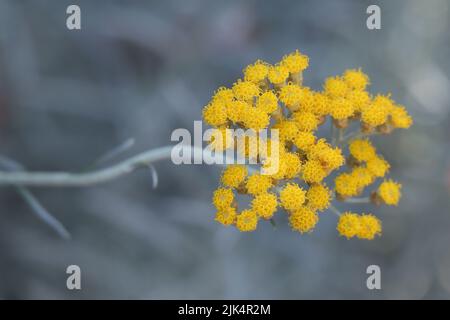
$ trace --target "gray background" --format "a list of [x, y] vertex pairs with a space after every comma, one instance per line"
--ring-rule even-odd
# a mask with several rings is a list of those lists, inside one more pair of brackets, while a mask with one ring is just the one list
[[[375, 144], [393, 166], [391, 176], [403, 183], [403, 197], [398, 208], [354, 205], [356, 212], [372, 211], [383, 220], [384, 235], [374, 241], [348, 241], [338, 236], [335, 227], [337, 219], [331, 212], [324, 213], [314, 233], [304, 236], [291, 232], [282, 213], [277, 218], [277, 229], [264, 222], [255, 233], [243, 234], [215, 223], [210, 197], [217, 183], [221, 168], [210, 166], [175, 166], [169, 161], [156, 164], [160, 182], [157, 190], [152, 190], [150, 172], [140, 171], [106, 184], [87, 188], [32, 188], [46, 208], [67, 226], [73, 237], [71, 241], [63, 241], [38, 219], [12, 188], [0, 187], [0, 298], [287, 298], [337, 298], [390, 299], [450, 298], [450, 236], [449, 69], [449, 2], [445, 0], [421, 1], [124, 1], [0, 1], [0, 153], [15, 159], [31, 170], [80, 170], [105, 152], [129, 138], [136, 138], [137, 144], [123, 158], [141, 151], [169, 144], [171, 130], [182, 127], [192, 130], [193, 120], [199, 120], [202, 107], [217, 87], [232, 84], [244, 66], [259, 58], [273, 63], [296, 47], [310, 56], [310, 66], [305, 75], [307, 85], [318, 90], [325, 77], [343, 72], [346, 68], [361, 67], [371, 76], [371, 92], [392, 92], [394, 99], [406, 105], [416, 122], [411, 129], [396, 132], [387, 138], [375, 139]], [[82, 12], [82, 31], [68, 31], [65, 26], [66, 7], [73, 3], [80, 4]], [[367, 5], [378, 3], [382, 10], [382, 30], [369, 32], [365, 25]], [[78, 264], [82, 270], [82, 291], [67, 291], [65, 268], [70, 264]], [[366, 266], [376, 264], [382, 268], [382, 290], [369, 291], [365, 286]]]

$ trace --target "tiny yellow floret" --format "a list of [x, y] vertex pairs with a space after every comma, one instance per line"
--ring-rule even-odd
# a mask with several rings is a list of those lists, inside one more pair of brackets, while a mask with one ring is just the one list
[[347, 93], [349, 89], [348, 85], [346, 83], [342, 78], [338, 77], [330, 77], [325, 80], [324, 87], [324, 91], [329, 97], [334, 98], [344, 98]]
[[389, 163], [384, 159], [378, 156], [375, 156], [375, 157], [367, 161], [366, 166], [367, 168], [371, 173], [374, 177], [384, 177], [387, 172], [389, 171], [390, 167]]
[[388, 205], [398, 205], [398, 203], [401, 197], [401, 184], [398, 183], [393, 181], [394, 180], [389, 179], [382, 182], [378, 189], [378, 194], [383, 201]]
[[359, 233], [361, 226], [361, 222], [359, 217], [357, 214], [350, 212], [344, 212], [339, 218], [339, 220], [337, 226], [337, 230], [341, 236], [343, 236], [349, 239], [355, 236]]
[[248, 81], [245, 81], [239, 80], [233, 85], [232, 89], [236, 99], [245, 101], [249, 101], [260, 94], [260, 90], [258, 86], [252, 82]]
[[297, 49], [296, 51], [287, 55], [285, 55], [281, 61], [281, 65], [285, 67], [289, 72], [294, 73], [298, 73], [304, 70], [308, 67], [309, 61], [309, 60], [308, 56], [301, 54]]
[[275, 65], [277, 66], [271, 66], [269, 69], [268, 74], [268, 78], [272, 84], [277, 85], [281, 85], [285, 83], [289, 75], [289, 71], [286, 67], [279, 65]]
[[357, 139], [350, 142], [349, 147], [350, 154], [357, 160], [362, 162], [363, 161], [368, 161], [376, 157], [376, 150], [368, 139]]
[[349, 87], [356, 90], [364, 90], [369, 83], [369, 77], [359, 69], [358, 70], [354, 69], [349, 69], [344, 72], [343, 76], [344, 80]]
[[252, 210], [244, 210], [237, 216], [236, 221], [236, 226], [239, 231], [244, 232], [250, 232], [256, 230], [258, 222], [258, 217], [256, 213]]
[[274, 214], [277, 208], [278, 204], [276, 195], [271, 193], [263, 193], [256, 195], [254, 199], [251, 202], [251, 206], [252, 210], [258, 214], [258, 216], [259, 216], [265, 219], [270, 219]]
[[327, 175], [327, 173], [318, 160], [309, 160], [303, 165], [302, 170], [302, 175], [304, 180], [309, 183], [320, 183]]
[[263, 93], [257, 98], [256, 104], [256, 108], [268, 114], [271, 114], [277, 110], [278, 106], [278, 99], [274, 92], [272, 91], [267, 91]]
[[268, 64], [260, 60], [259, 60], [252, 64], [247, 66], [244, 71], [244, 80], [252, 82], [258, 84], [264, 80], [267, 76], [269, 68]]
[[363, 214], [359, 219], [360, 223], [360, 227], [357, 234], [357, 237], [361, 239], [373, 240], [375, 236], [380, 235], [381, 235], [382, 228], [381, 221], [377, 218], [374, 216], [370, 214]]
[[303, 233], [310, 232], [314, 228], [317, 223], [319, 219], [317, 213], [310, 209], [306, 207], [301, 207], [301, 208], [291, 213], [289, 217], [289, 223], [293, 230]]
[[217, 210], [221, 211], [231, 207], [234, 200], [234, 195], [232, 190], [230, 189], [222, 188], [218, 188], [218, 189], [214, 191], [213, 198], [213, 203]]
[[245, 179], [247, 175], [247, 167], [244, 165], [230, 165], [222, 172], [221, 181], [224, 186], [232, 188], [237, 188]]
[[256, 173], [250, 176], [249, 176], [246, 182], [246, 188], [248, 193], [254, 195], [260, 194], [262, 193], [266, 193], [269, 188], [273, 186], [272, 178], [266, 175], [263, 175]]
[[325, 185], [319, 184], [313, 184], [308, 190], [306, 194], [307, 201], [307, 206], [311, 208], [312, 209], [321, 211], [326, 209], [329, 207], [331, 196], [331, 192]]
[[227, 226], [234, 224], [236, 219], [236, 210], [234, 207], [230, 207], [223, 210], [221, 210], [216, 213], [216, 217], [215, 220], [224, 225]]
[[280, 192], [280, 198], [281, 206], [285, 209], [289, 211], [297, 210], [301, 208], [305, 201], [305, 197], [306, 193], [301, 187], [294, 183], [288, 183]]

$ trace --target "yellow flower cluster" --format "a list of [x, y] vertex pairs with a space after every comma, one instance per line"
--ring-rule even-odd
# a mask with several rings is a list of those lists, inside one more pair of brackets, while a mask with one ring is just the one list
[[[221, 174], [221, 186], [213, 193], [213, 203], [217, 210], [216, 220], [224, 225], [233, 225], [239, 230], [245, 232], [256, 230], [259, 220], [272, 220], [279, 208], [287, 213], [290, 226], [293, 230], [303, 233], [312, 231], [319, 220], [318, 212], [331, 208], [335, 212], [339, 212], [332, 204], [333, 199], [349, 202], [366, 199], [376, 204], [398, 205], [401, 195], [401, 185], [393, 180], [384, 180], [369, 197], [353, 198], [363, 194], [366, 189], [380, 178], [384, 178], [390, 169], [390, 165], [378, 152], [368, 137], [373, 134], [388, 134], [397, 128], [409, 128], [413, 122], [405, 107], [394, 102], [390, 95], [373, 95], [367, 91], [370, 84], [369, 77], [360, 69], [345, 70], [342, 74], [325, 79], [322, 90], [316, 91], [303, 84], [303, 72], [309, 65], [309, 58], [298, 50], [283, 57], [279, 62], [272, 64], [259, 60], [244, 68], [242, 77], [228, 88], [220, 87], [203, 110], [203, 120], [215, 130], [209, 144], [216, 152], [233, 148], [239, 154], [249, 160], [255, 160], [260, 169], [265, 169], [276, 163], [278, 170], [269, 174], [252, 172], [246, 165], [228, 165]], [[341, 213], [337, 226], [338, 233], [347, 238], [372, 239], [381, 233], [381, 222], [372, 214]], [[263, 129], [278, 129], [279, 141], [272, 138], [245, 139], [244, 143], [237, 143], [238, 137], [232, 135], [230, 129], [252, 129], [257, 132]], [[334, 189], [330, 190], [325, 183], [334, 172], [345, 166], [348, 170], [338, 173], [334, 179]], [[249, 197], [249, 208], [239, 211], [237, 195]], [[323, 138], [322, 126], [328, 122], [332, 127], [330, 139]], [[351, 123], [359, 123], [360, 129], [354, 134], [345, 134]], [[278, 148], [279, 158], [271, 158], [271, 147]], [[261, 145], [266, 149], [267, 153], [261, 153]]]
[[[363, 193], [364, 189], [374, 183], [377, 178], [383, 178], [390, 169], [389, 163], [376, 153], [376, 149], [368, 139], [354, 139], [349, 144], [349, 152], [350, 154], [348, 163], [351, 164], [351, 172], [342, 173], [335, 178], [335, 191], [338, 197], [342, 200], [349, 197], [357, 196]], [[380, 184], [377, 191], [372, 193], [372, 201], [378, 204], [383, 203], [390, 205], [397, 205], [401, 196], [401, 184], [397, 183], [392, 180], [386, 180]]]
[[339, 217], [339, 221], [337, 227], [338, 232], [343, 236], [349, 239], [356, 236], [361, 239], [366, 239], [371, 240], [377, 235], [381, 234], [381, 223], [379, 219], [374, 216], [370, 214], [364, 214], [360, 215], [350, 212], [345, 212]]

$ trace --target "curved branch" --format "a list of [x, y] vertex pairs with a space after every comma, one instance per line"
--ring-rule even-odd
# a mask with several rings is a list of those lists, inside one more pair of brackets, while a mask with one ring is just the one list
[[[20, 171], [10, 172], [0, 171], [0, 186], [14, 185], [17, 186], [62, 187], [80, 187], [93, 185], [103, 183], [120, 177], [130, 173], [140, 168], [147, 168], [153, 163], [162, 160], [171, 158], [172, 150], [174, 146], [170, 145], [147, 151], [134, 156], [112, 166], [87, 172], [74, 173], [66, 172], [34, 172]], [[193, 163], [201, 163], [201, 160], [208, 152], [210, 156], [212, 151], [198, 147], [194, 147], [186, 145], [177, 150], [184, 153], [190, 152]], [[234, 159], [229, 158], [225, 155], [224, 163], [234, 163]]]
[[109, 181], [130, 173], [139, 168], [146, 167], [150, 164], [165, 159], [170, 158], [173, 145], [163, 147], [147, 151], [132, 157], [112, 166], [102, 169], [80, 173], [58, 172], [28, 172], [24, 171], [8, 172], [0, 171], [0, 185], [40, 186], [59, 187], [68, 187], [85, 186], [97, 184]]
[[350, 203], [370, 203], [370, 197], [362, 197], [360, 198], [347, 198], [343, 201], [345, 202]]

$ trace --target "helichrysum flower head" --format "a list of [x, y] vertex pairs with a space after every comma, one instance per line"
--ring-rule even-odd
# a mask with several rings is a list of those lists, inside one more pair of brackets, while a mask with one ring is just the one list
[[279, 139], [282, 141], [293, 141], [293, 140], [296, 136], [299, 130], [299, 127], [297, 122], [289, 120], [290, 121], [286, 120], [287, 121], [281, 121], [272, 127], [279, 130]]
[[257, 84], [263, 81], [267, 76], [269, 67], [268, 64], [260, 60], [259, 60], [252, 64], [250, 65], [245, 68], [244, 73], [244, 80], [249, 81]]
[[316, 144], [312, 145], [307, 151], [308, 159], [313, 160], [318, 160], [322, 164], [323, 168], [329, 171], [334, 170], [338, 168], [344, 164], [345, 160], [342, 154], [342, 150], [337, 147], [333, 148], [330, 144], [327, 143], [325, 139], [319, 139]]
[[355, 179], [357, 186], [358, 189], [367, 187], [368, 186], [374, 181], [373, 176], [369, 170], [365, 167], [360, 166], [353, 169], [352, 173], [351, 171], [351, 176]]
[[227, 111], [226, 107], [225, 102], [224, 102], [220, 100], [215, 100], [217, 101], [212, 101], [209, 105], [205, 106], [203, 110], [203, 118], [205, 122], [214, 127], [219, 126], [226, 124], [227, 120]]
[[244, 165], [231, 165], [224, 169], [224, 170], [221, 177], [221, 181], [224, 186], [232, 188], [237, 188], [245, 179], [247, 175], [247, 167]]
[[214, 191], [213, 198], [213, 203], [217, 210], [221, 211], [231, 207], [234, 200], [234, 195], [232, 190], [231, 189], [223, 188], [218, 188], [218, 189]]
[[261, 111], [253, 107], [249, 107], [251, 108], [246, 109], [242, 117], [242, 122], [246, 128], [254, 129], [255, 130], [259, 130], [265, 128], [269, 125], [270, 119], [270, 118], [267, 113]]
[[364, 90], [369, 83], [369, 77], [359, 69], [358, 70], [352, 69], [345, 71], [343, 75], [343, 78], [346, 84], [351, 88], [357, 90]]
[[271, 114], [277, 110], [278, 106], [278, 99], [274, 92], [272, 91], [266, 91], [259, 96], [256, 102], [256, 108], [263, 111], [268, 114]]
[[342, 78], [338, 77], [330, 77], [325, 80], [324, 87], [324, 91], [329, 97], [334, 98], [341, 98], [345, 97], [349, 89], [348, 85], [346, 83]]
[[311, 131], [316, 130], [319, 124], [319, 120], [315, 114], [311, 112], [299, 111], [295, 112], [294, 113], [292, 117], [297, 124], [300, 131]]
[[337, 226], [337, 230], [341, 236], [343, 236], [347, 238], [348, 239], [353, 237], [357, 235], [359, 231], [361, 226], [360, 227], [361, 222], [359, 217], [357, 214], [350, 212], [344, 212], [339, 218], [339, 220]]
[[[397, 128], [409, 128], [413, 122], [405, 107], [395, 102], [390, 95], [371, 94], [367, 91], [370, 81], [368, 76], [359, 69], [347, 69], [343, 74], [325, 79], [322, 91], [316, 91], [304, 84], [303, 72], [309, 65], [308, 57], [297, 50], [283, 57], [279, 62], [272, 65], [259, 60], [243, 69], [243, 79], [238, 79], [231, 88], [221, 87], [216, 91], [202, 113], [204, 121], [213, 128], [208, 147], [215, 151], [236, 151], [238, 157], [250, 162], [250, 169], [245, 165], [228, 165], [222, 174], [220, 187], [214, 191], [212, 201], [217, 210], [216, 220], [225, 225], [235, 225], [238, 230], [245, 232], [256, 230], [258, 221], [271, 219], [280, 206], [289, 215], [289, 223], [295, 231], [302, 233], [311, 231], [319, 221], [317, 212], [330, 209], [339, 215], [339, 210], [330, 204], [332, 200], [343, 201], [349, 203], [367, 203], [397, 205], [401, 196], [401, 184], [387, 179], [374, 191], [373, 183], [389, 174], [390, 165], [376, 150], [369, 139], [369, 135], [377, 133], [387, 135]], [[338, 233], [346, 238], [373, 239], [381, 233], [381, 223], [374, 215], [346, 212], [340, 216], [337, 226]], [[235, 194], [251, 197], [249, 208], [238, 214]], [[372, 188], [370, 197], [353, 198], [363, 194], [366, 188]], [[265, 128], [277, 130], [268, 132], [267, 138], [259, 135]], [[330, 189], [324, 184], [334, 176], [334, 186]], [[318, 130], [326, 123], [333, 125], [331, 130]], [[248, 175], [248, 171], [257, 167], [262, 171]], [[228, 129], [240, 129], [243, 134]], [[332, 137], [324, 136], [332, 132]], [[349, 153], [347, 160], [343, 155]], [[356, 132], [349, 131], [358, 128]], [[360, 122], [359, 126], [353, 124]]]
[[310, 232], [314, 228], [317, 223], [319, 219], [317, 213], [310, 209], [306, 207], [302, 207], [297, 210], [292, 212], [289, 216], [289, 223], [293, 230], [303, 233]]
[[294, 52], [284, 56], [282, 60], [281, 61], [281, 65], [286, 68], [289, 72], [294, 73], [298, 73], [304, 70], [308, 67], [309, 61], [309, 60], [308, 56], [301, 54], [298, 50]]
[[382, 182], [378, 189], [378, 194], [382, 201], [388, 205], [398, 205], [398, 203], [401, 197], [401, 184], [400, 184], [389, 179]]
[[363, 122], [373, 127], [382, 125], [386, 123], [389, 112], [392, 108], [393, 104], [389, 97], [378, 95], [374, 99], [370, 105], [363, 110], [361, 116]]
[[255, 197], [251, 202], [251, 206], [252, 210], [258, 214], [258, 216], [259, 216], [265, 219], [269, 219], [273, 216], [277, 209], [278, 203], [276, 195], [271, 193], [262, 193], [255, 196]]
[[251, 100], [255, 97], [259, 95], [260, 91], [259, 87], [254, 83], [250, 81], [239, 81], [239, 80], [233, 85], [232, 89], [234, 94], [236, 98], [240, 100], [247, 101]]
[[226, 111], [228, 119], [232, 121], [233, 123], [237, 123], [242, 122], [247, 111], [251, 107], [248, 103], [244, 101], [234, 100], [235, 101], [228, 102], [226, 105]]
[[292, 179], [296, 177], [299, 173], [301, 169], [302, 164], [300, 159], [297, 154], [289, 152], [285, 152], [287, 153], [282, 153], [281, 156], [280, 160], [285, 163], [286, 167], [284, 178], [288, 179]]
[[217, 212], [215, 220], [224, 225], [227, 226], [234, 224], [236, 219], [237, 213], [236, 215], [236, 210], [234, 207], [231, 207], [224, 209]]
[[[262, 167], [264, 174], [268, 175], [272, 178], [276, 180], [280, 180], [284, 178], [287, 170], [286, 163], [279, 158], [278, 159], [274, 158], [269, 158], [267, 159], [266, 159], [262, 166]], [[276, 172], [271, 172], [269, 171], [272, 166], [274, 166], [277, 168]]]
[[390, 123], [396, 128], [401, 128], [406, 129], [410, 127], [412, 125], [413, 121], [411, 117], [403, 106], [393, 106], [390, 111]]
[[374, 177], [384, 177], [387, 172], [389, 171], [390, 167], [389, 163], [385, 160], [378, 156], [376, 156], [367, 161], [366, 166], [367, 168]]
[[305, 201], [305, 197], [306, 193], [303, 189], [296, 184], [292, 183], [288, 183], [280, 192], [280, 200], [281, 206], [285, 209], [289, 211], [297, 210], [301, 208]]
[[331, 99], [331, 107], [330, 113], [333, 118], [337, 120], [341, 120], [346, 119], [352, 116], [355, 110], [354, 105], [348, 99], [342, 98]]
[[342, 166], [345, 162], [345, 160], [342, 154], [342, 150], [337, 147], [335, 148], [331, 148], [325, 151], [322, 156], [321, 159], [325, 165], [328, 170], [333, 170], [337, 169]]
[[310, 88], [306, 87], [301, 87], [301, 93], [300, 104], [299, 106], [301, 111], [315, 113], [313, 114], [318, 115], [321, 113], [317, 112], [320, 110], [315, 110], [315, 105], [316, 101], [315, 94]]
[[373, 240], [376, 235], [380, 235], [382, 230], [382, 228], [380, 220], [374, 216], [370, 214], [363, 214], [363, 215], [359, 217], [360, 225], [357, 235], [358, 238], [362, 239]]
[[312, 145], [314, 145], [316, 138], [312, 132], [308, 131], [298, 131], [292, 141], [297, 148], [304, 151], [308, 150]]
[[271, 83], [275, 85], [281, 85], [285, 83], [289, 76], [289, 70], [285, 67], [281, 65], [277, 65], [275, 66], [271, 66], [269, 69], [268, 74], [268, 78]]
[[373, 104], [372, 104], [365, 108], [362, 112], [362, 121], [366, 124], [370, 126], [374, 127], [382, 125], [386, 122], [388, 113], [387, 110], [381, 107], [381, 108]]
[[262, 193], [266, 193], [269, 188], [272, 187], [273, 183], [272, 178], [267, 175], [263, 175], [256, 173], [250, 176], [249, 176], [246, 182], [246, 188], [248, 193], [254, 195], [260, 194]]
[[324, 116], [330, 113], [331, 107], [331, 100], [326, 94], [320, 93], [315, 93], [314, 96], [314, 105], [312, 109], [312, 110], [315, 114], [320, 116]]
[[359, 186], [358, 182], [356, 178], [350, 174], [346, 173], [343, 173], [336, 177], [335, 182], [335, 189], [338, 194], [344, 197], [350, 197], [355, 196], [359, 194]]
[[308, 207], [314, 210], [317, 210], [321, 211], [326, 209], [329, 207], [331, 196], [331, 192], [325, 185], [321, 184], [313, 184], [308, 190], [306, 194], [307, 204]]
[[315, 160], [309, 160], [303, 165], [302, 170], [302, 174], [303, 180], [304, 180], [309, 183], [320, 183], [327, 175], [327, 173], [320, 162], [321, 161]]
[[213, 101], [217, 101], [230, 102], [234, 99], [234, 94], [232, 90], [224, 87], [220, 87], [215, 93], [212, 98], [211, 100]]
[[371, 100], [369, 93], [365, 91], [359, 91], [355, 90], [350, 92], [346, 95], [346, 100], [348, 100], [353, 106], [355, 112], [361, 112], [370, 104]]
[[258, 222], [258, 215], [252, 210], [243, 210], [236, 218], [236, 226], [239, 231], [244, 232], [250, 232], [256, 230]]
[[376, 157], [376, 150], [368, 139], [357, 139], [350, 142], [349, 147], [350, 154], [357, 160], [362, 162], [363, 161], [368, 161]]
[[294, 110], [298, 109], [302, 95], [302, 90], [298, 85], [294, 84], [289, 84], [280, 89], [279, 95], [280, 101], [284, 103], [289, 109]]

